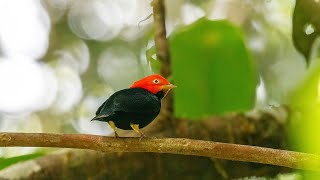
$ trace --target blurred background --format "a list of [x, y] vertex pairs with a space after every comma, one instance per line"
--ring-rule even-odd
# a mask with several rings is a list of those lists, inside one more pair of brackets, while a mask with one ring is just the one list
[[[118, 90], [129, 87], [135, 80], [154, 73], [158, 73], [160, 66], [155, 54], [153, 22], [151, 0], [0, 0], [0, 131], [11, 132], [43, 132], [66, 133], [82, 133], [102, 135], [107, 135], [113, 133], [108, 125], [102, 122], [90, 122], [97, 108], [113, 93]], [[262, 0], [258, 1], [248, 0], [239, 1], [235, 0], [177, 0], [173, 1], [165, 0], [167, 35], [169, 39], [175, 32], [188, 26], [203, 17], [213, 20], [227, 19], [234, 27], [239, 29], [248, 55], [252, 61], [255, 81], [253, 85], [254, 91], [254, 109], [265, 109], [279, 106], [283, 104], [291, 104], [294, 108], [302, 104], [313, 107], [316, 102], [318, 89], [318, 75], [317, 62], [307, 66], [306, 58], [295, 49], [292, 34], [293, 11], [295, 7], [295, 0]], [[300, 127], [299, 118], [306, 117], [313, 119], [318, 116], [310, 115], [310, 109], [303, 109], [293, 114], [293, 121], [292, 146], [300, 150], [307, 145], [300, 143], [302, 140], [294, 127]], [[35, 148], [0, 148], [0, 156], [6, 158], [41, 152], [52, 151], [47, 149]], [[179, 60], [179, 64], [173, 63], [173, 80], [179, 85], [185, 83], [174, 78], [182, 77], [178, 74], [177, 65], [182, 68], [189, 67]], [[316, 28], [309, 24], [304, 29], [306, 34], [313, 34]], [[308, 92], [314, 95], [307, 96], [304, 87], [316, 87]], [[308, 151], [319, 152], [313, 148], [311, 144]], [[223, 53], [228, 53], [229, 49], [223, 49]], [[317, 59], [317, 55], [313, 55], [310, 59]], [[173, 53], [173, 59], [180, 56]], [[181, 108], [177, 115], [183, 115]], [[171, 51], [178, 46], [173, 45]], [[315, 137], [314, 133], [307, 137]], [[181, 107], [177, 103], [174, 107]], [[306, 96], [312, 103], [306, 100]], [[311, 85], [307, 83], [312, 81]]]

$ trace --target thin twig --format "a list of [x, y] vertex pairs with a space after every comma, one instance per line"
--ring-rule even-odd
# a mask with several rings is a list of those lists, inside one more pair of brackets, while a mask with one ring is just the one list
[[223, 143], [189, 139], [175, 138], [145, 138], [139, 141], [139, 138], [118, 138], [102, 136], [81, 134], [64, 134], [42, 133], [8, 133], [4, 132], [0, 134], [0, 147], [7, 147], [19, 146], [28, 147], [54, 147], [69, 148], [88, 149], [105, 152], [145, 152], [164, 153], [190, 155], [210, 157], [238, 161], [251, 162], [281, 166], [298, 169], [313, 170], [320, 171], [320, 156], [311, 154], [267, 148], [244, 145]]
[[151, 13], [151, 14], [147, 16], [147, 17], [143, 19], [138, 22], [138, 27], [140, 30], [140, 24], [145, 21], [146, 21], [152, 17], [153, 13]]

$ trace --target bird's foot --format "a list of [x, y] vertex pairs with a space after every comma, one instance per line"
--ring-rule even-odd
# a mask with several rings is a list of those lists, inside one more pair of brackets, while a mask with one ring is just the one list
[[115, 130], [114, 133], [114, 138], [119, 138], [119, 136]]

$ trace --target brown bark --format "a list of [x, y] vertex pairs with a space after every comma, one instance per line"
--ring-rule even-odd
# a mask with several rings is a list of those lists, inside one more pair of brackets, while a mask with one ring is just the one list
[[320, 156], [309, 154], [290, 151], [244, 145], [226, 143], [222, 143], [210, 141], [197, 140], [181, 138], [142, 138], [144, 139], [127, 137], [118, 138], [83, 134], [65, 134], [43, 133], [10, 133], [2, 132], [0, 135], [0, 146], [3, 147], [19, 146], [26, 147], [53, 147], [68, 148], [87, 149], [111, 153], [112, 152], [149, 152], [188, 155], [210, 157], [238, 161], [253, 162], [287, 167], [292, 168], [310, 170], [320, 170]]
[[165, 15], [165, 11], [164, 0], [153, 0], [152, 4], [153, 8], [154, 26], [155, 31], [154, 40], [155, 38], [156, 54], [157, 56], [161, 62], [161, 67], [160, 71], [163, 76], [167, 77], [171, 75], [171, 69], [169, 53], [168, 46], [168, 42], [166, 36]]
[[[281, 171], [287, 171], [288, 169], [269, 165], [219, 160], [214, 160], [211, 158], [164, 154], [146, 153], [109, 153], [105, 154], [89, 151], [70, 150], [61, 154], [45, 156], [33, 161], [39, 167], [41, 167], [41, 171], [36, 171], [28, 175], [23, 175], [29, 179], [77, 179], [80, 174], [83, 179], [91, 178], [92, 179], [136, 179], [140, 178], [145, 179], [151, 179], [156, 176], [160, 179], [171, 178], [180, 178], [193, 179], [197, 177], [221, 179], [223, 177], [233, 178], [256, 175], [257, 176], [266, 175], [270, 176]], [[180, 137], [188, 137], [194, 139], [214, 140], [228, 142], [273, 147], [280, 149], [284, 149], [285, 136], [284, 135], [287, 116], [275, 116], [282, 113], [268, 112], [258, 112], [252, 115], [247, 115], [239, 114], [228, 116], [211, 118], [207, 120], [198, 122], [191, 122], [183, 119], [176, 129]], [[122, 151], [128, 148], [141, 148], [146, 145], [144, 139], [140, 143], [132, 139], [128, 140], [123, 139], [126, 143], [123, 142], [123, 147], [119, 147], [113, 138], [107, 140], [113, 141], [113, 143], [107, 143], [100, 138], [96, 139], [85, 139], [81, 142], [76, 142], [83, 144], [83, 148], [94, 148], [105, 147], [102, 145], [97, 146], [92, 143], [98, 142], [108, 144], [106, 147], [115, 147]], [[153, 134], [156, 136], [172, 136], [172, 130], [165, 131], [148, 131], [149, 135]], [[276, 161], [281, 157], [267, 153], [265, 157], [267, 160]], [[149, 139], [149, 146], [153, 146], [154, 151], [158, 151], [157, 142], [152, 144]], [[17, 164], [0, 172], [0, 177], [4, 177], [2, 172], [12, 170]], [[6, 142], [10, 139], [7, 135], [2, 135], [2, 141]], [[45, 139], [40, 140], [49, 143], [57, 143], [58, 139], [55, 137], [53, 142], [45, 141]], [[64, 139], [65, 143], [71, 143], [68, 138]], [[29, 165], [23, 168], [27, 169], [33, 168]], [[19, 173], [22, 174], [30, 171], [24, 170]], [[294, 162], [295, 158], [289, 158], [289, 161]], [[221, 149], [217, 152], [225, 152], [226, 150]], [[252, 156], [251, 152], [243, 155]], [[29, 143], [35, 143], [35, 138]], [[236, 153], [235, 149], [231, 148], [230, 150]], [[76, 164], [73, 158], [78, 159]], [[312, 166], [316, 167], [318, 161]], [[166, 145], [169, 142], [161, 142]], [[133, 147], [127, 147], [130, 143]], [[286, 112], [286, 108], [281, 111]], [[200, 150], [190, 152], [195, 153]], [[222, 176], [223, 172], [227, 175]]]
[[[161, 63], [160, 71], [161, 75], [167, 78], [171, 75], [171, 65], [169, 51], [168, 46], [168, 41], [166, 37], [165, 13], [164, 0], [153, 0], [152, 3], [153, 8], [154, 28], [155, 32], [154, 33], [154, 37], [156, 50], [156, 54], [158, 58]], [[172, 135], [176, 132], [171, 129], [176, 128], [176, 124], [173, 117], [173, 95], [171, 91], [162, 101], [162, 106], [161, 111], [156, 121], [149, 125], [147, 131], [156, 132], [168, 131], [172, 133], [169, 134]]]

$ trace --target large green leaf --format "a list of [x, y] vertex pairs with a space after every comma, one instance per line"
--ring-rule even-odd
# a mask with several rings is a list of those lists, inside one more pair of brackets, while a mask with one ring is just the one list
[[292, 35], [294, 44], [296, 48], [299, 52], [303, 54], [306, 59], [307, 62], [309, 62], [310, 54], [312, 46], [315, 40], [320, 34], [320, 18], [319, 14], [320, 10], [320, 3], [315, 1], [316, 0], [296, 0], [296, 3], [293, 15]]
[[255, 70], [251, 59], [246, 49], [241, 32], [238, 28], [226, 21], [211, 21], [204, 18], [174, 33], [170, 39], [170, 49], [172, 61], [174, 82], [178, 87], [175, 91], [175, 113], [177, 117], [196, 118], [201, 118], [216, 114], [222, 114], [227, 112], [244, 111], [253, 107], [255, 100], [256, 77]]

